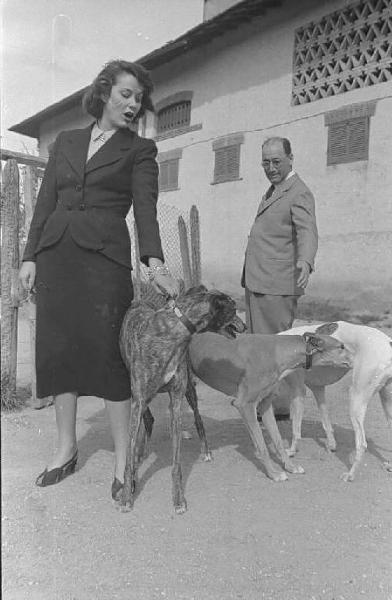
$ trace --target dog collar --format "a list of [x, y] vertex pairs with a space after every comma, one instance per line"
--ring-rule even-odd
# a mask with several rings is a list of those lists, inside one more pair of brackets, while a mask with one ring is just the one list
[[173, 310], [173, 311], [179, 319], [188, 330], [192, 335], [196, 332], [196, 328], [193, 324], [182, 312], [178, 307], [178, 306], [174, 305]]
[[305, 369], [308, 370], [312, 367], [312, 357], [313, 355], [311, 351], [311, 345], [308, 341], [306, 344], [305, 354], [306, 358], [305, 363]]

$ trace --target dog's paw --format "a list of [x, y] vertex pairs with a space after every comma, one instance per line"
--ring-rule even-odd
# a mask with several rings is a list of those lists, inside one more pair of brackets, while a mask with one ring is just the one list
[[278, 471], [274, 472], [269, 475], [271, 479], [275, 482], [282, 482], [288, 480], [288, 477], [286, 473], [282, 471]]
[[125, 504], [121, 504], [119, 505], [119, 509], [121, 513], [127, 513], [132, 511], [133, 507], [133, 506], [131, 503], [127, 502]]
[[211, 453], [209, 452], [207, 453], [203, 453], [201, 456], [202, 463], [203, 462], [212, 462], [213, 458]]
[[289, 472], [293, 474], [304, 474], [305, 472], [304, 468], [301, 465], [290, 462], [291, 463], [285, 464], [285, 469]]
[[176, 514], [184, 514], [187, 510], [187, 505], [185, 499], [182, 503], [175, 505], [174, 509]]
[[337, 446], [335, 439], [327, 439], [326, 442], [326, 448], [328, 452], [336, 452]]
[[354, 475], [350, 472], [345, 472], [341, 474], [340, 478], [345, 482], [352, 482], [354, 479]]

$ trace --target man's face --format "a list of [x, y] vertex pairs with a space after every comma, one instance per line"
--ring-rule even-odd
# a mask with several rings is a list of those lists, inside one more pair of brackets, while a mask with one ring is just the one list
[[293, 158], [292, 155], [286, 155], [281, 141], [272, 141], [272, 142], [265, 144], [262, 150], [262, 163], [266, 176], [273, 185], [277, 185], [283, 181], [291, 170]]

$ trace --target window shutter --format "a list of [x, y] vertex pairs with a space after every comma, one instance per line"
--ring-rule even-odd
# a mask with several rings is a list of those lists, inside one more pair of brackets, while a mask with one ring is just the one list
[[239, 177], [240, 144], [228, 146], [215, 150], [214, 183], [218, 183], [232, 180], [240, 178]]
[[327, 165], [346, 163], [361, 160], [366, 160], [368, 157], [369, 135], [369, 117], [361, 117], [333, 123], [328, 128], [328, 138]]
[[167, 189], [169, 180], [169, 173], [168, 162], [161, 162], [159, 166], [159, 186], [160, 190], [162, 190]]
[[226, 173], [225, 148], [223, 148], [215, 151], [215, 160], [214, 177], [214, 181], [216, 182], [224, 180], [225, 174]]
[[240, 145], [235, 145], [237, 146], [232, 146], [227, 148], [227, 172], [229, 178], [239, 178], [239, 167]]
[[166, 161], [162, 161], [159, 166], [159, 187], [160, 191], [168, 191], [178, 189], [179, 159], [171, 159]]
[[328, 131], [328, 142], [327, 163], [328, 165], [337, 164], [341, 162], [345, 162], [345, 159], [347, 151], [347, 122], [343, 122], [331, 124]]
[[357, 118], [359, 119], [354, 119], [348, 123], [348, 138], [347, 142], [348, 150], [348, 154], [352, 160], [365, 160], [368, 158], [369, 126], [369, 118]]

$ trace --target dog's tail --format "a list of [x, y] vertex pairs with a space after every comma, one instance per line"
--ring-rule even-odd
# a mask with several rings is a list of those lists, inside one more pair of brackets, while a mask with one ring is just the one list
[[388, 425], [392, 428], [392, 379], [389, 379], [385, 386], [379, 391], [382, 404], [386, 417]]

